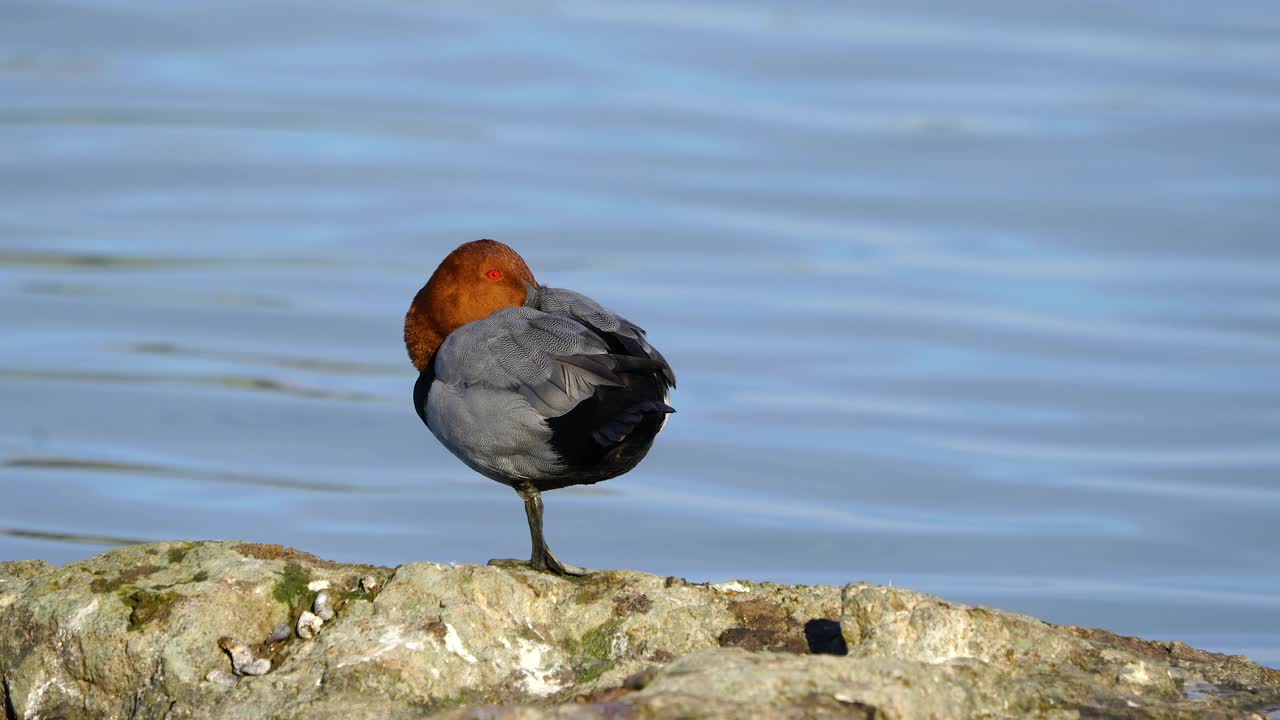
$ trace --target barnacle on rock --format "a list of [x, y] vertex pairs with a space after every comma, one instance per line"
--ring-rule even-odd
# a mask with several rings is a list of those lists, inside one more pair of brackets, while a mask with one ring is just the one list
[[319, 632], [323, 624], [323, 620], [315, 614], [309, 611], [303, 611], [300, 616], [297, 625], [297, 632], [298, 636], [304, 639], [311, 639]]
[[321, 620], [326, 621], [331, 620], [334, 616], [334, 611], [330, 605], [330, 596], [328, 590], [321, 590], [316, 596], [313, 605], [313, 611]]
[[274, 629], [270, 635], [265, 640], [265, 644], [272, 644], [282, 642], [288, 639], [292, 633], [288, 623], [279, 623]]
[[211, 671], [206, 675], [205, 679], [209, 682], [228, 688], [235, 688], [239, 681], [235, 675], [224, 670], [219, 669]]
[[220, 648], [227, 652], [231, 659], [233, 671], [236, 675], [244, 676], [245, 675], [258, 676], [266, 674], [271, 668], [271, 661], [265, 658], [259, 659], [255, 657], [253, 651], [245, 644], [233, 638], [224, 636], [218, 642]]

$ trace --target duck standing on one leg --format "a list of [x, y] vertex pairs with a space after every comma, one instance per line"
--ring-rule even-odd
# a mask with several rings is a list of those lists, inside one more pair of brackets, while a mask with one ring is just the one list
[[415, 297], [406, 315], [404, 337], [411, 361], [421, 371], [413, 393], [415, 410], [440, 442], [473, 470], [515, 489], [524, 501], [532, 540], [531, 567], [560, 574], [584, 574], [582, 569], [562, 564], [543, 540], [541, 491], [603, 481], [631, 470], [645, 455], [673, 409], [667, 403], [676, 376], [667, 362], [646, 340], [644, 330], [577, 292], [539, 286], [523, 259], [508, 246], [490, 239], [465, 243], [449, 254]]

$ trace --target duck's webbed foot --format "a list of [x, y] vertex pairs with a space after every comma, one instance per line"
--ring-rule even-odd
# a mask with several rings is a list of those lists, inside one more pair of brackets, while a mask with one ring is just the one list
[[536, 570], [545, 571], [564, 576], [584, 576], [592, 572], [587, 569], [561, 563], [544, 543], [543, 548], [544, 552], [539, 556], [536, 552], [529, 562], [530, 567]]
[[489, 561], [489, 565], [500, 566], [526, 566], [536, 570], [563, 576], [581, 576], [589, 574], [591, 570], [565, 564], [558, 560], [546, 544], [543, 534], [543, 505], [539, 491], [531, 486], [524, 486], [515, 488], [523, 499], [531, 535], [532, 553], [529, 562], [507, 559], [495, 559]]

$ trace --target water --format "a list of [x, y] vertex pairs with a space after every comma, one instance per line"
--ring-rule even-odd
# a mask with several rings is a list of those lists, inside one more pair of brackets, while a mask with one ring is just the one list
[[495, 236], [522, 250], [543, 283], [579, 289], [639, 321], [678, 370], [677, 414], [646, 462], [622, 479], [547, 496], [549, 541], [568, 562], [718, 580], [739, 577], [813, 583], [874, 580], [1157, 639], [1178, 639], [1280, 666], [1280, 244], [1280, 10], [1272, 3], [901, 3], [718, 4], [334, 2], [8, 2], [0, 13], [0, 557], [71, 561], [135, 539], [238, 538], [284, 543], [339, 560], [392, 564], [415, 560], [474, 562], [528, 552], [521, 504], [511, 490], [475, 476], [434, 441], [411, 409], [412, 372], [399, 339], [405, 306], [445, 252], [464, 240]]

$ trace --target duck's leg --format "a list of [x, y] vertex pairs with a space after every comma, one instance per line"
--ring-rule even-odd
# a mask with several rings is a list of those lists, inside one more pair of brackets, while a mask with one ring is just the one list
[[540, 492], [531, 486], [525, 486], [517, 489], [524, 502], [532, 543], [532, 552], [529, 564], [533, 569], [547, 571], [560, 575], [572, 575], [579, 576], [587, 574], [587, 570], [562, 563], [552, 553], [545, 540], [543, 533], [543, 504]]

